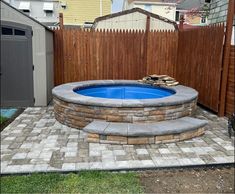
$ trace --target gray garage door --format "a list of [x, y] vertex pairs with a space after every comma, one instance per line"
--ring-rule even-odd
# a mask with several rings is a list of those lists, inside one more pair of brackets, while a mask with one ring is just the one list
[[33, 71], [32, 48], [32, 31], [31, 27], [25, 25], [9, 22], [1, 21], [1, 65], [0, 69], [1, 85], [1, 106], [7, 107], [12, 106], [22, 107], [27, 106], [31, 106], [34, 104], [33, 89]]

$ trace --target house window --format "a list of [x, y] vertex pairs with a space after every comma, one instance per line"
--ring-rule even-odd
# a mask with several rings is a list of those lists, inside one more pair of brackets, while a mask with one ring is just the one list
[[145, 10], [151, 12], [152, 12], [152, 5], [148, 4], [145, 4], [144, 7]]
[[186, 16], [185, 17], [184, 13], [180, 13], [179, 11], [176, 11], [175, 21], [178, 22], [180, 21], [181, 17], [185, 18]]
[[15, 35], [20, 36], [25, 36], [25, 31], [17, 29], [15, 29], [14, 32]]
[[30, 13], [30, 2], [20, 2], [19, 6], [19, 10], [23, 11], [25, 14], [29, 15]]
[[22, 10], [25, 14], [30, 15], [30, 10]]
[[13, 35], [13, 29], [11, 28], [3, 27], [1, 28], [2, 34], [3, 35]]
[[176, 11], [176, 14], [175, 21], [179, 21], [180, 19], [180, 15], [179, 11]]
[[52, 17], [53, 15], [53, 11], [45, 11], [46, 17]]
[[204, 17], [201, 18], [201, 23], [204, 24], [206, 23], [206, 18]]
[[43, 9], [45, 13], [45, 16], [48, 17], [52, 17], [53, 15], [53, 3], [49, 2], [46, 2], [45, 4], [44, 2]]

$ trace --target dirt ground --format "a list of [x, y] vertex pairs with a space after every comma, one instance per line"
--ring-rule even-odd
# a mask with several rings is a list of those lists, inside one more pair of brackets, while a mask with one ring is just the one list
[[140, 178], [141, 184], [144, 188], [145, 193], [234, 193], [235, 178], [234, 175], [235, 171], [234, 166], [228, 166], [224, 167], [208, 168], [209, 167], [201, 168], [176, 169], [168, 169], [140, 172]]

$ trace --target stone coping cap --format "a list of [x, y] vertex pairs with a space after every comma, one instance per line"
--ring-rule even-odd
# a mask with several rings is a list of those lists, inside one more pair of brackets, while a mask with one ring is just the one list
[[148, 84], [144, 84], [139, 82], [135, 80], [94, 80], [90, 81], [87, 81], [67, 83], [53, 88], [52, 92], [53, 96], [63, 101], [71, 103], [86, 105], [100, 106], [107, 107], [149, 107], [171, 106], [183, 104], [189, 102], [196, 99], [198, 95], [197, 91], [191, 88], [181, 85], [170, 87], [161, 87], [166, 88], [174, 91], [176, 93], [167, 97], [162, 98], [150, 99], [112, 99], [93, 97], [86, 96], [75, 93], [74, 90], [80, 88], [99, 85], [109, 85], [122, 84], [145, 85], [149, 86]]
[[84, 126], [83, 131], [90, 133], [93, 133], [103, 135], [115, 135], [119, 136], [138, 137], [154, 136], [159, 135], [163, 135], [178, 134], [183, 133], [188, 131], [192, 131], [203, 127], [208, 123], [206, 120], [202, 120], [190, 117], [185, 117], [178, 119], [174, 120], [164, 121], [152, 123], [119, 123], [96, 120], [92, 122], [85, 127]]

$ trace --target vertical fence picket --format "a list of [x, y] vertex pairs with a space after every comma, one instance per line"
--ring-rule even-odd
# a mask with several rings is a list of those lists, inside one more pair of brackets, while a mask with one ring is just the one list
[[185, 31], [149, 31], [147, 38], [145, 32], [141, 31], [103, 31], [105, 30], [92, 31], [77, 29], [63, 29], [55, 30], [54, 37], [54, 77], [55, 85], [75, 81], [81, 81], [91, 79], [139, 79], [147, 74], [166, 74], [175, 77], [180, 83], [194, 88], [199, 91], [199, 102], [213, 110], [218, 112], [218, 105], [220, 88], [223, 45], [224, 30], [222, 25], [217, 25], [203, 28]]

